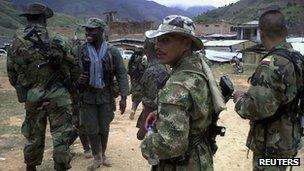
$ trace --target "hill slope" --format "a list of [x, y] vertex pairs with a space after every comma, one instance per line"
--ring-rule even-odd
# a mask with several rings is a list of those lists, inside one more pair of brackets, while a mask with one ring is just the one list
[[46, 4], [56, 11], [79, 17], [84, 17], [97, 16], [101, 17], [104, 12], [111, 11], [118, 11], [118, 18], [125, 19], [141, 21], [145, 20], [160, 21], [166, 16], [170, 14], [180, 14], [188, 16], [192, 16], [183, 10], [170, 8], [159, 4], [153, 1], [139, 0], [78, 0], [72, 0], [74, 1], [68, 0], [12, 0], [13, 3], [21, 7], [31, 2], [42, 2]]
[[204, 14], [197, 17], [197, 21], [205, 22], [206, 21], [223, 20], [223, 19], [231, 22], [235, 24], [239, 24], [253, 20], [258, 20], [259, 17], [265, 10], [275, 6], [280, 7], [280, 9], [284, 14], [286, 18], [288, 25], [290, 29], [290, 33], [297, 35], [304, 35], [303, 29], [304, 25], [303, 17], [304, 15], [304, 0], [241, 0], [237, 2], [208, 12]]
[[[25, 21], [24, 17], [19, 17], [20, 11], [18, 10], [8, 1], [1, 0], [0, 3], [0, 36], [3, 36], [10, 37], [14, 34], [15, 30], [21, 27], [24, 27]], [[60, 13], [55, 13], [54, 17], [53, 17], [48, 21], [48, 25], [51, 27], [71, 26], [73, 27], [77, 25], [80, 21], [80, 20], [68, 15]]]
[[217, 8], [213, 6], [192, 6], [194, 7], [190, 7], [185, 10], [190, 13], [194, 16], [198, 16], [199, 15], [215, 9]]

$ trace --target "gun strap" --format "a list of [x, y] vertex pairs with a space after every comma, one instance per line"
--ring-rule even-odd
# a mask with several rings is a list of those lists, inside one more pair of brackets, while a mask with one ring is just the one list
[[18, 35], [18, 36], [15, 37], [17, 38], [21, 41], [24, 46], [28, 46], [25, 44], [27, 44], [25, 39], [22, 37]]

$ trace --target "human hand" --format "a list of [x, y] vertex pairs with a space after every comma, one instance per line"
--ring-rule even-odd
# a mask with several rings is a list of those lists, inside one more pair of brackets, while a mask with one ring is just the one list
[[145, 121], [145, 128], [147, 129], [149, 125], [155, 124], [155, 123], [157, 119], [156, 113], [154, 112], [153, 112], [149, 113], [149, 114]]

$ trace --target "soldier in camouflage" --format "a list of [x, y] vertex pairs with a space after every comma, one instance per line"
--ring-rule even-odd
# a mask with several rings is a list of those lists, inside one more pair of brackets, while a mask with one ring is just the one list
[[160, 160], [151, 169], [156, 170], [213, 170], [213, 162], [212, 153], [207, 138], [206, 131], [211, 122], [214, 111], [214, 106], [211, 98], [211, 91], [209, 86], [207, 77], [203, 71], [202, 60], [199, 56], [193, 54], [193, 51], [202, 49], [203, 44], [199, 38], [195, 37], [194, 32], [195, 27], [193, 21], [187, 17], [175, 15], [164, 17], [163, 23], [159, 26], [158, 30], [146, 31], [146, 37], [156, 39], [155, 47], [159, 61], [163, 64], [169, 64], [172, 68], [170, 76], [165, 85], [159, 93], [158, 102], [158, 107], [157, 112], [150, 113], [146, 121], [147, 126], [154, 122], [156, 125], [156, 132], [149, 135], [142, 141], [141, 148], [143, 157], [149, 160], [152, 159]]
[[128, 63], [128, 73], [130, 77], [131, 81], [131, 93], [132, 105], [131, 112], [129, 117], [132, 121], [134, 118], [134, 116], [136, 111], [139, 104], [142, 100], [142, 93], [140, 81], [145, 70], [147, 66], [147, 60], [145, 55], [144, 57], [144, 53], [142, 48], [138, 48], [131, 57]]
[[[26, 115], [21, 130], [22, 134], [26, 137], [26, 143], [24, 149], [24, 160], [27, 166], [26, 171], [32, 171], [36, 170], [36, 166], [41, 164], [43, 156], [45, 143], [45, 134], [47, 119], [50, 121], [50, 129], [53, 140], [53, 150], [54, 168], [61, 171], [71, 168], [70, 164], [71, 158], [69, 147], [69, 138], [74, 132], [72, 124], [71, 98], [68, 91], [70, 83], [77, 80], [81, 72], [81, 70], [70, 53], [71, 49], [67, 43], [66, 39], [58, 34], [54, 36], [50, 37], [46, 28], [46, 20], [53, 16], [53, 11], [49, 8], [42, 4], [36, 3], [29, 5], [26, 11], [20, 15], [26, 17], [27, 21], [27, 27], [17, 32], [14, 38], [10, 52], [7, 59], [7, 69], [10, 82], [16, 89], [19, 102], [25, 102]], [[31, 36], [32, 41], [24, 37], [35, 28], [43, 43], [50, 49], [49, 52], [43, 51], [35, 41], [37, 41], [37, 35]], [[54, 58], [53, 62], [48, 61], [46, 54], [47, 52]]]
[[126, 106], [126, 99], [129, 91], [127, 73], [122, 58], [118, 49], [108, 44], [105, 39], [105, 35], [106, 24], [101, 20], [97, 18], [91, 18], [82, 26], [85, 28], [87, 41], [79, 47], [76, 53], [82, 67], [84, 71], [81, 75], [79, 81], [80, 87], [79, 91], [80, 111], [80, 124], [84, 126], [86, 134], [88, 134], [92, 152], [94, 158], [92, 164], [87, 168], [90, 170], [94, 170], [98, 168], [102, 165], [106, 166], [110, 166], [113, 164], [105, 154], [108, 142], [109, 130], [110, 124], [114, 117], [115, 103], [115, 96], [113, 91], [114, 77], [115, 77], [119, 85], [119, 90], [121, 98], [119, 105], [120, 107], [121, 114], [124, 113]]
[[144, 51], [147, 57], [148, 62], [148, 66], [144, 72], [142, 77], [140, 81], [142, 93], [142, 97], [143, 109], [138, 119], [136, 127], [140, 129], [138, 130], [137, 135], [137, 139], [142, 141], [146, 134], [145, 121], [149, 113], [153, 112], [153, 111], [157, 110], [157, 105], [156, 100], [158, 92], [164, 85], [169, 75], [167, 69], [164, 65], [159, 63], [156, 52], [154, 46], [155, 44], [150, 41], [151, 40], [146, 39], [144, 46]]
[[[264, 46], [269, 52], [260, 62], [252, 77], [251, 77], [249, 90], [246, 92], [236, 91], [234, 94], [235, 110], [242, 118], [250, 120], [250, 130], [247, 141], [247, 147], [253, 151], [253, 171], [264, 170], [275, 171], [279, 170], [282, 171], [287, 169], [283, 166], [258, 166], [258, 158], [293, 158], [297, 153], [301, 137], [300, 128], [301, 128], [297, 109], [298, 104], [298, 100], [297, 96], [299, 88], [303, 86], [302, 73], [303, 68], [301, 60], [298, 60], [293, 62], [282, 55], [275, 54], [278, 50], [282, 50], [286, 52], [294, 52], [291, 45], [286, 42], [287, 30], [284, 17], [280, 11], [275, 10], [271, 10], [262, 14], [259, 20], [259, 24], [261, 39]], [[295, 70], [299, 67], [299, 73]]]

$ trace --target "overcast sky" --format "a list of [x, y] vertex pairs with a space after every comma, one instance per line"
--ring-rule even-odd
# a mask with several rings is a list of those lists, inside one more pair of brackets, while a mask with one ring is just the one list
[[216, 7], [220, 7], [232, 3], [239, 1], [240, 0], [152, 0], [160, 4], [168, 6], [174, 5], [179, 4], [177, 5], [182, 5], [187, 7], [199, 5], [212, 5]]

